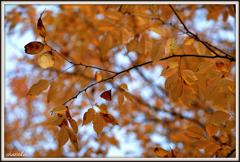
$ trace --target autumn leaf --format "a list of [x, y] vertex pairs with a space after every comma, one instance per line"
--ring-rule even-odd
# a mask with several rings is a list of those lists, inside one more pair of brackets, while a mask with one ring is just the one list
[[165, 36], [166, 35], [164, 29], [161, 27], [153, 26], [148, 29], [154, 32], [163, 36]]
[[187, 37], [184, 43], [184, 45], [190, 45], [194, 42], [194, 38], [190, 37]]
[[55, 57], [51, 51], [46, 51], [48, 52], [45, 52], [39, 56], [38, 61], [39, 65], [44, 69], [46, 69], [53, 66], [54, 65]]
[[71, 142], [77, 151], [78, 151], [78, 141], [75, 134], [71, 129], [67, 128], [67, 131]]
[[212, 156], [217, 150], [221, 148], [222, 147], [214, 143], [212, 143], [208, 145], [204, 150], [208, 155]]
[[225, 123], [225, 129], [227, 129], [227, 130], [235, 128], [236, 123], [235, 119], [228, 119]]
[[51, 85], [48, 92], [47, 97], [47, 101], [48, 103], [53, 100], [55, 99], [57, 92], [57, 86], [55, 82], [53, 81], [52, 80]]
[[165, 82], [165, 90], [171, 90], [175, 88], [177, 86], [178, 82], [178, 77], [179, 77], [178, 73], [174, 73], [174, 74], [168, 77]]
[[66, 112], [67, 110], [67, 109], [65, 105], [59, 105], [55, 107], [54, 107], [52, 111], [50, 112], [55, 113], [62, 114]]
[[91, 122], [91, 120], [92, 122], [95, 116], [95, 110], [93, 108], [89, 108], [87, 112], [86, 111], [83, 117], [83, 122], [82, 126], [87, 124]]
[[197, 51], [199, 55], [205, 55], [206, 51], [206, 49], [205, 45], [198, 41], [197, 44]]
[[190, 106], [191, 102], [192, 102], [193, 94], [190, 89], [187, 85], [183, 84], [183, 90], [182, 94], [180, 98], [183, 103], [188, 106]]
[[209, 137], [211, 137], [217, 134], [218, 133], [218, 129], [216, 125], [212, 124], [206, 127], [207, 134], [208, 132]]
[[124, 95], [128, 102], [133, 103], [133, 99], [131, 94], [128, 92], [122, 92], [123, 96]]
[[169, 38], [167, 41], [167, 49], [170, 55], [174, 52], [176, 52], [178, 49], [179, 48], [177, 43], [175, 39], [173, 38]]
[[128, 90], [128, 87], [126, 83], [124, 83], [120, 85], [120, 87], [126, 90]]
[[161, 76], [168, 77], [172, 75], [178, 71], [178, 68], [177, 68], [179, 64], [177, 63], [179, 62], [174, 62], [176, 61], [172, 62], [169, 62], [167, 67], [162, 70], [161, 75]]
[[225, 77], [221, 79], [220, 79], [218, 83], [217, 84], [218, 87], [223, 87], [230, 86], [230, 87], [234, 85], [234, 81], [233, 80], [228, 78], [229, 77]]
[[103, 127], [103, 119], [99, 113], [96, 113], [94, 118], [93, 121], [93, 127], [98, 136], [99, 136], [102, 131]]
[[189, 85], [195, 84], [198, 80], [197, 76], [195, 74], [192, 70], [182, 70], [181, 73], [181, 75], [185, 82]]
[[42, 19], [41, 18], [45, 10], [40, 14], [39, 20], [38, 18], [37, 26], [39, 33], [41, 37], [45, 38], [46, 34], [46, 30], [42, 22]]
[[153, 46], [151, 52], [151, 58], [153, 62], [153, 63], [158, 62], [162, 57], [163, 59], [163, 57], [165, 53], [165, 48], [162, 43], [163, 42], [158, 41], [160, 42], [156, 42]]
[[104, 92], [99, 96], [102, 98], [108, 101], [111, 101], [111, 89], [109, 90]]
[[145, 55], [151, 50], [152, 46], [152, 40], [150, 36], [148, 35], [150, 34], [145, 33], [143, 34], [142, 35], [142, 36], [140, 40], [140, 48]]
[[221, 71], [217, 70], [213, 70], [209, 71], [209, 72], [206, 77], [207, 78], [212, 80], [217, 78], [222, 75]]
[[230, 118], [230, 114], [222, 111], [218, 111], [214, 112], [211, 116], [210, 119], [213, 123], [218, 124], [222, 123]]
[[40, 42], [36, 41], [32, 41], [34, 42], [31, 42], [24, 46], [25, 50], [25, 53], [30, 54], [38, 54], [39, 53], [44, 49], [44, 45]]
[[61, 147], [66, 144], [69, 139], [69, 134], [67, 129], [69, 129], [64, 125], [63, 125], [60, 130], [58, 135], [59, 149], [59, 151]]
[[104, 103], [99, 106], [98, 104], [95, 104], [96, 107], [100, 109], [103, 113], [108, 113], [108, 109], [106, 105]]
[[68, 120], [70, 121], [70, 124], [75, 134], [76, 133], [78, 132], [78, 127], [77, 122], [73, 119]]
[[204, 138], [204, 132], [200, 127], [196, 126], [193, 126], [189, 127], [185, 130], [188, 135], [192, 137], [199, 138]]
[[62, 122], [65, 118], [66, 117], [64, 113], [61, 117], [57, 115], [56, 115], [50, 120], [49, 124], [52, 125], [56, 125], [56, 126], [61, 124]]
[[209, 139], [199, 139], [195, 144], [195, 148], [198, 149], [203, 149], [207, 147], [208, 145], [212, 143], [213, 142]]
[[139, 44], [138, 40], [140, 36], [138, 35], [140, 34], [138, 34], [134, 36], [134, 39], [132, 39], [127, 43], [126, 47], [128, 52], [134, 51], [138, 51], [139, 49]]
[[99, 113], [101, 117], [102, 117], [104, 121], [113, 125], [118, 125], [117, 121], [116, 120], [112, 115], [108, 113], [103, 113], [101, 112]]
[[48, 80], [41, 79], [37, 84], [32, 85], [27, 95], [34, 96], [35, 96], [39, 95], [42, 91], [47, 89], [49, 85], [49, 84]]
[[95, 81], [98, 82], [102, 80], [102, 76], [97, 72], [95, 74]]
[[112, 49], [113, 43], [113, 39], [110, 33], [108, 33], [104, 36], [102, 37], [104, 38], [102, 38], [99, 46], [100, 50], [99, 52], [101, 57], [103, 57]]
[[171, 95], [174, 101], [175, 101], [180, 97], [182, 96], [183, 90], [183, 85], [181, 79], [181, 77], [178, 77], [178, 79], [176, 85], [171, 91]]
[[220, 139], [222, 143], [227, 143], [225, 142], [229, 141], [229, 137], [225, 136], [221, 136]]
[[178, 157], [182, 157], [181, 154], [176, 151], [171, 149], [171, 157], [175, 157], [174, 158]]
[[119, 107], [121, 107], [124, 101], [124, 95], [120, 92], [118, 92], [118, 101]]
[[201, 62], [198, 66], [197, 74], [198, 73], [204, 73], [209, 72], [209, 71], [212, 67], [214, 64], [209, 62]]
[[171, 157], [170, 153], [167, 151], [161, 148], [157, 147], [154, 149], [155, 154], [159, 157]]

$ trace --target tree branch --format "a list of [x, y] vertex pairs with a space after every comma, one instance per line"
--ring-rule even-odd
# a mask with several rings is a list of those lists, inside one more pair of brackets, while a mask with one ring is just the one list
[[230, 157], [236, 150], [236, 148], [232, 150], [227, 156], [228, 157]]

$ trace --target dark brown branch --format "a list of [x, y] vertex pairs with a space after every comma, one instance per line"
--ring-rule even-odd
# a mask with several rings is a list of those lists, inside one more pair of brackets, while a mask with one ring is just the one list
[[228, 157], [230, 157], [236, 150], [236, 148], [232, 150], [227, 156]]

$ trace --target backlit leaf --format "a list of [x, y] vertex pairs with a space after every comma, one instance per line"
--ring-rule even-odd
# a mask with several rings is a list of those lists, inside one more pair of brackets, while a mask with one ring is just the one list
[[154, 32], [163, 36], [165, 36], [165, 32], [163, 28], [161, 27], [153, 26], [148, 29]]
[[112, 115], [108, 113], [103, 113], [101, 112], [99, 113], [101, 117], [102, 117], [104, 121], [113, 125], [118, 125], [117, 121]]
[[36, 54], [40, 52], [44, 49], [44, 45], [40, 42], [36, 41], [32, 41], [34, 42], [31, 42], [24, 46], [25, 50], [25, 53], [30, 54]]
[[108, 101], [111, 101], [111, 89], [109, 90], [104, 92], [99, 96], [102, 98]]
[[217, 93], [214, 99], [213, 104], [214, 105], [221, 105], [225, 104], [228, 100], [230, 96], [230, 93], [224, 92], [220, 92], [218, 93]]
[[218, 87], [223, 87], [230, 86], [230, 88], [233, 84], [234, 86], [234, 81], [233, 80], [228, 78], [229, 77], [225, 77], [221, 79], [220, 79], [218, 83], [217, 84]]
[[209, 139], [199, 139], [195, 144], [195, 148], [198, 149], [203, 149], [208, 146], [208, 145], [212, 143], [213, 142]]
[[27, 95], [34, 96], [35, 96], [39, 95], [42, 91], [47, 89], [49, 85], [49, 84], [48, 80], [41, 79], [37, 84], [32, 85]]
[[209, 72], [209, 71], [212, 67], [214, 64], [209, 62], [201, 62], [198, 66], [197, 74], [198, 73], [204, 73]]
[[205, 45], [198, 41], [197, 44], [197, 51], [199, 55], [205, 55], [206, 51], [206, 49]]
[[190, 89], [187, 85], [183, 84], [183, 92], [180, 98], [183, 103], [188, 106], [190, 106], [193, 96], [193, 94]]
[[95, 81], [98, 82], [102, 80], [102, 76], [97, 72], [95, 74]]
[[161, 76], [165, 77], [168, 77], [172, 75], [178, 71], [178, 68], [170, 68], [166, 67], [168, 68], [162, 70], [161, 75]]
[[204, 92], [204, 96], [203, 94], [205, 100], [212, 100], [216, 95], [217, 93], [218, 95], [219, 88], [216, 86], [209, 86], [211, 87], [207, 87]]
[[161, 43], [163, 42], [158, 41], [160, 42], [156, 42], [153, 46], [151, 52], [151, 58], [153, 62], [153, 63], [158, 62], [162, 57], [163, 59], [163, 57], [165, 53], [165, 48], [163, 44]]
[[140, 48], [145, 55], [151, 50], [152, 46], [152, 40], [150, 36], [148, 35], [150, 34], [144, 33], [141, 38], [140, 41]]
[[52, 111], [51, 112], [53, 113], [62, 114], [66, 112], [67, 110], [66, 106], [64, 105], [59, 105], [55, 107], [54, 107]]
[[61, 124], [64, 118], [66, 117], [64, 113], [61, 117], [59, 115], [55, 115], [50, 121], [49, 124], [52, 125], [56, 125], [56, 126]]
[[167, 151], [161, 148], [157, 147], [154, 149], [155, 154], [159, 157], [171, 157], [170, 153]]
[[186, 132], [189, 136], [197, 138], [204, 138], [204, 132], [200, 127], [196, 126], [190, 126], [192, 127], [188, 127], [186, 130]]
[[176, 87], [176, 84], [177, 86], [179, 76], [178, 73], [174, 73], [174, 74], [168, 77], [165, 82], [165, 90], [171, 90]]
[[225, 136], [221, 136], [220, 139], [222, 143], [226, 143], [229, 139], [229, 137]]
[[96, 113], [94, 118], [93, 121], [93, 127], [98, 136], [99, 136], [103, 128], [103, 119], [99, 113]]
[[118, 92], [118, 101], [119, 107], [121, 107], [124, 101], [124, 95], [120, 92]]
[[128, 87], [126, 83], [124, 83], [120, 85], [120, 87], [126, 90], [128, 90]]
[[213, 123], [218, 124], [222, 123], [230, 118], [230, 114], [226, 112], [221, 111], [217, 111], [213, 113], [210, 118]]
[[212, 156], [217, 150], [221, 148], [222, 147], [214, 143], [212, 143], [208, 145], [204, 150], [209, 156]]
[[225, 123], [225, 129], [227, 129], [227, 130], [235, 128], [236, 123], [235, 119], [228, 119]]
[[67, 128], [65, 125], [63, 125], [60, 130], [58, 135], [59, 149], [64, 145], [66, 144], [69, 138], [69, 136]]
[[49, 89], [47, 97], [47, 101], [48, 103], [53, 100], [54, 100], [55, 96], [56, 98], [57, 90], [57, 84], [53, 81], [52, 80], [51, 85]]
[[87, 112], [86, 111], [83, 117], [83, 122], [82, 126], [87, 124], [91, 122], [91, 120], [92, 122], [95, 116], [95, 110], [93, 108], [89, 108]]
[[100, 47], [100, 52], [99, 52], [101, 57], [103, 57], [112, 49], [113, 45], [113, 39], [110, 33], [108, 33], [104, 36], [103, 37], [100, 42], [99, 49]]
[[190, 45], [194, 42], [194, 38], [190, 37], [187, 37], [184, 43], [184, 45]]
[[216, 125], [212, 124], [206, 127], [207, 134], [208, 132], [209, 137], [211, 137], [217, 134], [218, 133], [218, 129]]
[[175, 102], [180, 96], [181, 98], [183, 91], [183, 84], [181, 80], [181, 76], [180, 78], [179, 76], [178, 81], [175, 87], [175, 89], [174, 87], [171, 91], [172, 98]]
[[122, 92], [123, 96], [124, 95], [128, 102], [133, 103], [133, 99], [131, 94], [128, 92]]
[[167, 49], [170, 54], [170, 55], [174, 52], [178, 50], [178, 45], [175, 39], [173, 38], [169, 38], [167, 41]]
[[44, 12], [44, 10], [40, 15], [39, 20], [38, 18], [37, 26], [39, 33], [41, 37], [45, 38], [46, 34], [46, 31], [44, 26], [42, 22], [42, 19], [41, 18]]
[[211, 79], [215, 79], [222, 75], [221, 71], [217, 70], [213, 70], [209, 71], [209, 72], [206, 77], [206, 78]]
[[78, 151], [78, 141], [75, 134], [71, 129], [67, 128], [67, 131], [71, 142], [77, 151]]
[[[77, 122], [73, 119], [68, 120], [70, 121], [70, 124], [75, 134], [76, 133], [78, 132], [78, 127]], [[70, 136], [70, 138], [71, 138], [71, 137]]]
[[108, 113], [108, 109], [106, 105], [104, 103], [100, 105], [100, 106], [96, 104], [95, 105], [96, 107], [100, 109], [103, 113]]
[[44, 69], [46, 69], [53, 66], [54, 65], [55, 57], [51, 51], [46, 51], [48, 52], [45, 52], [39, 56], [38, 61], [39, 65]]
[[181, 75], [185, 82], [189, 85], [195, 84], [198, 79], [194, 72], [191, 70], [182, 70], [181, 73]]

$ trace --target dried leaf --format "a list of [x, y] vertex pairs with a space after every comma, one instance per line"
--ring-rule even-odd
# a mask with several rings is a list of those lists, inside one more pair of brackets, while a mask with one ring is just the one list
[[225, 142], [229, 141], [229, 137], [225, 136], [221, 136], [220, 139], [222, 143], [227, 143]]
[[51, 85], [49, 89], [47, 97], [47, 101], [48, 103], [53, 100], [54, 100], [55, 96], [56, 98], [57, 90], [57, 84], [53, 81], [52, 80]]
[[64, 113], [61, 117], [57, 115], [56, 115], [50, 120], [49, 124], [52, 125], [56, 125], [56, 126], [61, 124], [65, 117], [66, 117]]
[[104, 92], [99, 96], [102, 98], [108, 101], [111, 101], [111, 89], [109, 90]]
[[156, 42], [153, 46], [151, 52], [151, 58], [153, 62], [153, 63], [158, 62], [162, 57], [163, 59], [163, 57], [165, 53], [165, 48], [162, 43], [163, 42], [158, 41], [160, 42]]
[[104, 36], [103, 37], [100, 42], [99, 49], [100, 47], [100, 52], [99, 52], [101, 57], [103, 57], [112, 49], [113, 45], [113, 39], [110, 33], [108, 33]]
[[95, 105], [96, 107], [100, 109], [103, 113], [108, 113], [108, 109], [106, 105], [104, 103], [100, 105], [100, 106], [96, 104]]
[[195, 144], [195, 148], [198, 149], [203, 149], [208, 146], [208, 145], [212, 143], [213, 142], [209, 139], [202, 139], [198, 140]]
[[45, 38], [46, 34], [46, 30], [42, 22], [42, 19], [41, 18], [44, 12], [44, 10], [40, 15], [39, 20], [38, 18], [37, 26], [39, 33], [41, 37]]
[[226, 103], [227, 103], [228, 100], [230, 96], [230, 93], [226, 92], [218, 92], [220, 93], [216, 94], [215, 99], [214, 97], [213, 105], [222, 105]]
[[93, 120], [93, 127], [98, 136], [99, 136], [103, 128], [103, 119], [98, 112], [96, 115], [95, 113], [95, 116]]
[[120, 87], [126, 90], [128, 90], [128, 87], [126, 83], [124, 83], [120, 85]]
[[166, 35], [164, 29], [161, 27], [153, 26], [148, 29], [154, 32], [163, 36], [165, 36]]
[[161, 148], [157, 147], [154, 149], [155, 154], [159, 157], [171, 157], [170, 153], [167, 151]]
[[73, 119], [68, 120], [70, 121], [70, 124], [75, 134], [76, 133], [78, 132], [78, 127], [77, 122]]
[[140, 48], [145, 55], [151, 50], [152, 46], [152, 40], [150, 36], [148, 35], [150, 34], [145, 33], [143, 34], [142, 35], [142, 36], [140, 40]]
[[32, 85], [27, 95], [34, 96], [35, 96], [39, 95], [42, 91], [47, 89], [49, 85], [49, 84], [48, 80], [41, 79], [37, 84]]
[[212, 143], [208, 145], [204, 150], [209, 156], [212, 156], [217, 150], [221, 148], [220, 146], [214, 143]]
[[120, 92], [118, 92], [118, 101], [119, 107], [121, 107], [124, 101], [124, 95]]
[[178, 71], [178, 68], [170, 68], [166, 67], [168, 68], [162, 70], [161, 75], [161, 76], [165, 77], [168, 77], [172, 75]]
[[205, 55], [206, 51], [206, 49], [205, 45], [198, 41], [197, 44], [197, 51], [199, 55]]
[[196, 126], [190, 126], [192, 127], [188, 127], [186, 130], [186, 132], [189, 136], [197, 138], [204, 138], [204, 132], [200, 127]]
[[133, 103], [133, 99], [131, 94], [128, 92], [122, 92], [123, 96], [124, 95], [128, 102]]
[[131, 40], [127, 43], [126, 47], [128, 52], [134, 51], [138, 51], [139, 49], [139, 44], [138, 40], [140, 36], [138, 35], [140, 34], [138, 34], [133, 37], [135, 38]]
[[177, 86], [179, 76], [178, 73], [174, 73], [174, 74], [167, 78], [165, 82], [165, 90], [168, 91], [166, 90], [171, 90]]
[[44, 45], [40, 42], [36, 41], [32, 41], [34, 42], [31, 42], [24, 46], [25, 50], [25, 53], [30, 54], [36, 54], [40, 52], [44, 49]]
[[39, 65], [44, 69], [46, 69], [53, 66], [54, 65], [55, 57], [51, 51], [46, 51], [48, 52], [45, 52], [39, 56], [38, 61]]
[[174, 87], [171, 91], [172, 98], [175, 102], [180, 96], [181, 98], [183, 91], [183, 84], [181, 80], [181, 77], [179, 77], [176, 85], [175, 88]]
[[182, 157], [181, 154], [176, 151], [171, 149], [171, 157], [175, 157], [174, 158], [178, 157]]
[[169, 51], [170, 55], [174, 52], [178, 50], [178, 45], [175, 39], [173, 38], [169, 38], [167, 41], [167, 50]]
[[97, 72], [95, 74], [95, 81], [98, 82], [102, 80], [102, 76]]
[[213, 123], [218, 124], [222, 123], [230, 118], [230, 114], [222, 111], [217, 111], [213, 113], [210, 118]]
[[102, 117], [104, 121], [113, 125], [118, 125], [117, 121], [112, 115], [108, 113], [103, 113], [101, 112], [99, 113], [101, 117]]
[[52, 111], [51, 110], [52, 113], [61, 114], [65, 113], [67, 110], [66, 106], [64, 105], [59, 105], [55, 107], [54, 107]]
[[209, 72], [209, 71], [212, 67], [214, 64], [209, 62], [201, 62], [198, 66], [197, 74], [198, 73], [204, 73]]
[[226, 126], [225, 124], [225, 129], [227, 129], [227, 130], [235, 128], [236, 123], [235, 119], [229, 119], [225, 122]]
[[212, 80], [217, 78], [221, 76], [222, 75], [221, 71], [217, 70], [213, 70], [209, 71], [208, 75], [205, 77]]
[[60, 130], [58, 135], [59, 149], [64, 145], [66, 144], [69, 138], [69, 136], [67, 128], [65, 125], [63, 125]]
[[78, 141], [75, 134], [71, 129], [67, 128], [67, 131], [71, 142], [77, 151], [78, 151]]
[[183, 103], [188, 106], [190, 106], [193, 96], [193, 94], [190, 89], [187, 85], [183, 84], [183, 92], [180, 98]]
[[218, 87], [223, 87], [230, 86], [230, 87], [234, 85], [234, 81], [233, 80], [228, 78], [229, 77], [225, 77], [221, 79], [220, 79], [218, 83], [217, 84]]
[[208, 132], [209, 137], [211, 137], [217, 134], [218, 133], [218, 129], [216, 125], [212, 124], [206, 127], [207, 134]]
[[95, 110], [93, 108], [89, 108], [87, 112], [86, 111], [83, 117], [83, 122], [82, 126], [87, 124], [91, 122], [91, 120], [92, 122], [95, 116]]

